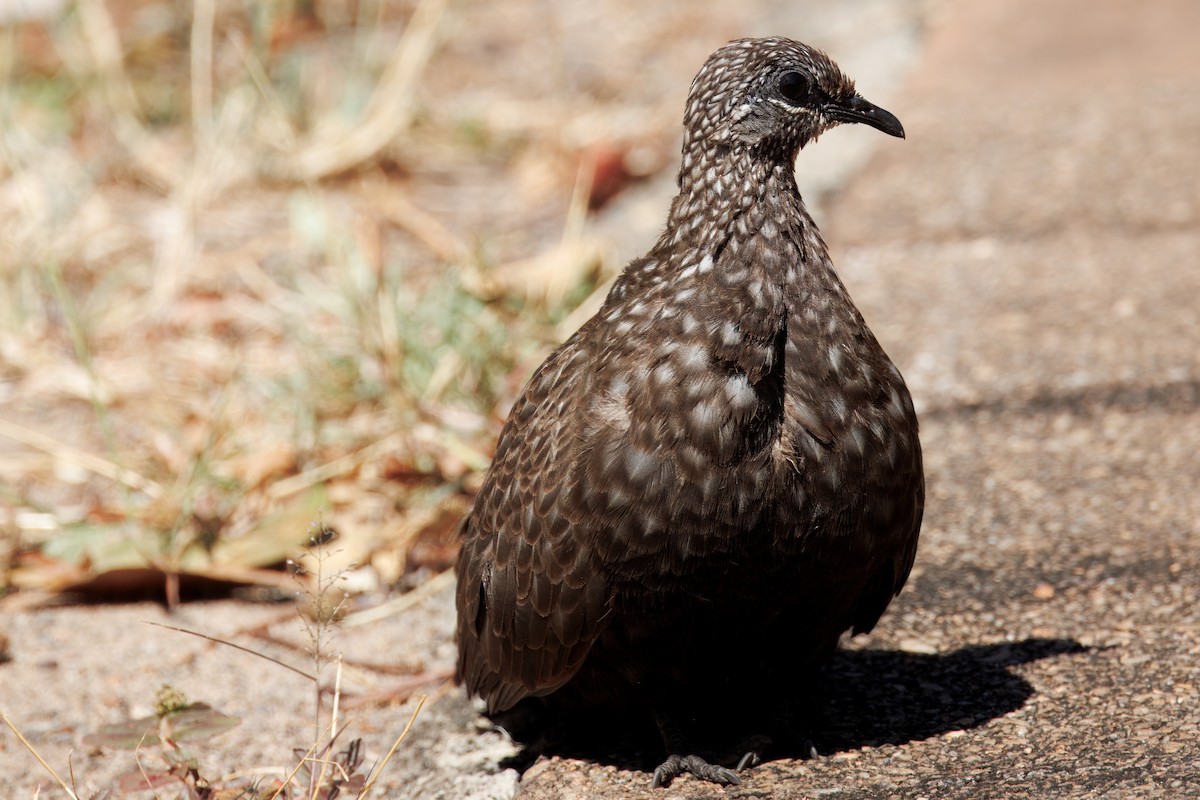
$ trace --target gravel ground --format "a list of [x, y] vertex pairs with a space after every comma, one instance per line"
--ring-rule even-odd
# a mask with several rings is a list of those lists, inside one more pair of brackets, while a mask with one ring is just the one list
[[[825, 232], [849, 289], [907, 378], [921, 411], [930, 496], [920, 555], [910, 584], [872, 635], [855, 640], [829, 665], [816, 760], [779, 758], [745, 774], [742, 786], [723, 790], [686, 777], [654, 792], [644, 772], [571, 759], [545, 759], [518, 779], [496, 763], [513, 752], [498, 734], [477, 732], [474, 708], [455, 690], [435, 691], [376, 796], [401, 798], [810, 798], [1199, 797], [1200, 687], [1200, 310], [1200, 93], [1193, 34], [1200, 26], [1200, 6], [1188, 0], [1156, 0], [1138, 5], [1012, 0], [917, 9], [913, 4], [854, 2], [820, 28], [825, 44], [870, 97], [897, 113], [908, 130], [908, 142], [841, 153], [836, 131], [801, 158], [800, 174], [830, 191], [822, 208]], [[0, 707], [64, 774], [69, 751], [84, 797], [133, 765], [129, 755], [86, 748], [81, 737], [96, 725], [148, 713], [154, 690], [165, 681], [244, 720], [239, 728], [197, 748], [208, 773], [289, 763], [291, 748], [312, 741], [311, 687], [261, 659], [142, 624], [151, 619], [228, 637], [271, 619], [278, 634], [303, 641], [297, 622], [279, 608], [224, 602], [188, 605], [170, 619], [156, 606], [51, 609], [9, 615], [3, 622], [14, 660], [0, 667]], [[337, 646], [351, 659], [443, 669], [453, 663], [451, 595], [443, 589], [403, 613], [340, 631]], [[762, 3], [757, 16], [697, 29], [696, 38], [776, 31], [805, 39], [805, 4]], [[608, 210], [598, 226], [612, 239], [653, 234], [663, 211], [648, 186]], [[409, 705], [354, 709], [351, 735], [364, 737], [369, 759], [386, 750], [412, 712]], [[9, 797], [53, 789], [10, 733], [0, 731], [0, 771]], [[346, 689], [376, 692], [404, 679], [347, 668]], [[685, 88], [695, 62], [655, 77]], [[863, 27], [892, 13], [891, 35]], [[246, 643], [284, 658], [275, 645]], [[918, 49], [915, 31], [932, 18]]]

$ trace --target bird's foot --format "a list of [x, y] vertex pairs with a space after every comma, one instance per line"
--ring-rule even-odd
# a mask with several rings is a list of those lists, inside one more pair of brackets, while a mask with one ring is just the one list
[[655, 788], [668, 786], [672, 780], [685, 772], [689, 772], [698, 778], [722, 785], [739, 785], [741, 782], [735, 772], [726, 768], [710, 764], [699, 756], [672, 754], [655, 769], [652, 784]]

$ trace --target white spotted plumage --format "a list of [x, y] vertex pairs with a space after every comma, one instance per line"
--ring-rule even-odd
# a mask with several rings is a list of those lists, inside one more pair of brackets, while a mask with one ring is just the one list
[[[904, 582], [915, 555], [924, 491], [916, 417], [903, 381], [847, 295], [795, 184], [792, 162], [797, 150], [837, 122], [860, 121], [901, 136], [898, 120], [858, 97], [853, 85], [823, 53], [785, 38], [734, 41], [713, 55], [694, 78], [686, 109], [679, 187], [662, 236], [646, 256], [631, 263], [611, 289], [603, 308], [539, 367], [512, 411], [464, 532], [458, 567], [458, 676], [496, 712], [534, 695], [615, 710], [650, 707], [661, 718], [697, 714], [694, 698], [713, 695], [740, 707], [764, 706], [803, 668], [827, 654], [845, 630], [869, 631]], [[686, 768], [719, 783], [737, 779], [727, 770], [673, 756], [656, 772], [656, 782]], [[713, 642], [748, 642], [748, 646], [714, 646]]]

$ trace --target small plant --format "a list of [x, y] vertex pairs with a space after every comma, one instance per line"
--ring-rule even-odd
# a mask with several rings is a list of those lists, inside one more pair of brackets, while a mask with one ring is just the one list
[[[346, 594], [337, 587], [343, 576], [340, 571], [328, 576], [324, 571], [325, 561], [329, 554], [324, 548], [337, 539], [338, 533], [321, 519], [310, 525], [310, 532], [305, 552], [295, 561], [289, 561], [289, 568], [298, 581], [311, 576], [311, 583], [302, 583], [304, 599], [299, 616], [309, 641], [308, 651], [313, 660], [313, 672], [311, 676], [315, 687], [314, 710], [314, 742], [320, 742], [325, 730], [331, 731], [330, 740], [325, 747], [332, 747], [338, 722], [337, 693], [329, 726], [323, 726], [322, 678], [329, 662], [336, 659], [330, 654], [330, 643], [337, 624], [344, 617]], [[309, 562], [312, 566], [307, 568], [303, 562]]]
[[144, 749], [156, 748], [165, 763], [161, 768], [147, 769], [138, 758], [138, 769], [122, 775], [117, 781], [121, 792], [150, 791], [172, 785], [183, 785], [189, 798], [212, 798], [213, 784], [201, 775], [198, 760], [182, 745], [211, 738], [240, 724], [240, 719], [223, 713], [204, 703], [190, 703], [181, 691], [165, 684], [156, 694], [154, 714], [104, 727], [84, 738], [88, 745], [135, 751], [140, 754]]
[[[361, 739], [355, 739], [333, 759], [328, 759], [324, 753], [309, 755], [300, 751], [295, 752], [300, 761], [300, 783], [309, 787], [294, 796], [319, 800], [335, 800], [340, 797], [362, 797], [367, 784], [368, 777], [358, 772], [363, 760]], [[290, 791], [282, 797], [291, 798], [295, 794]], [[332, 739], [326, 746], [328, 750], [333, 744]]]
[[[323, 549], [337, 539], [337, 533], [320, 518], [310, 526], [306, 552], [289, 564], [294, 575], [302, 582], [305, 604], [299, 613], [309, 640], [307, 649], [313, 660], [314, 672], [310, 674], [271, 657], [230, 642], [172, 626], [152, 624], [201, 637], [256, 655], [311, 679], [316, 687], [313, 745], [307, 750], [295, 749], [296, 765], [279, 779], [255, 783], [242, 778], [209, 778], [202, 775], [199, 760], [182, 745], [209, 739], [240, 724], [240, 720], [202, 703], [190, 703], [180, 690], [164, 685], [156, 694], [153, 715], [105, 726], [83, 739], [89, 745], [137, 752], [137, 769], [118, 777], [118, 790], [123, 793], [145, 792], [179, 786], [191, 800], [336, 800], [344, 797], [365, 798], [410, 728], [425, 700], [419, 700], [409, 722], [372, 774], [359, 773], [363, 760], [362, 739], [353, 739], [341, 752], [334, 749], [345, 726], [339, 726], [340, 657], [332, 656], [330, 643], [335, 627], [344, 615], [345, 596], [338, 586], [343, 573], [326, 574], [324, 563], [329, 554]], [[322, 701], [322, 676], [331, 661], [338, 662], [332, 704], [326, 723]], [[162, 763], [146, 767], [140, 755], [147, 750], [157, 750]]]
[[[156, 694], [155, 711], [153, 715], [107, 726], [85, 737], [85, 744], [134, 751], [139, 754], [137, 769], [120, 776], [117, 787], [121, 793], [147, 792], [177, 786], [194, 800], [215, 800], [219, 798], [242, 798], [254, 800], [306, 798], [310, 800], [335, 800], [340, 797], [361, 797], [369, 777], [359, 772], [363, 760], [361, 739], [355, 739], [342, 751], [331, 757], [333, 738], [317, 753], [296, 750], [298, 765], [286, 779], [270, 781], [266, 785], [208, 779], [202, 776], [198, 760], [182, 744], [211, 738], [239, 724], [239, 719], [223, 713], [204, 703], [190, 703], [179, 689], [164, 685]], [[156, 768], [149, 768], [141, 762], [140, 753], [156, 747], [164, 763]]]

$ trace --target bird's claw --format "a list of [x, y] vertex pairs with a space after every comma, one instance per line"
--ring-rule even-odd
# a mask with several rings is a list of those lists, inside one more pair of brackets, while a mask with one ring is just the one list
[[760, 754], [757, 750], [748, 750], [742, 756], [735, 768], [738, 772], [757, 766], [762, 763], [762, 758]]
[[759, 735], [750, 738], [743, 745], [743, 753], [735, 769], [739, 772], [749, 768], [755, 767], [763, 762], [762, 751], [773, 743], [771, 736]]
[[699, 756], [672, 754], [654, 770], [652, 787], [656, 788], [668, 786], [674, 778], [685, 772], [689, 772], [698, 778], [721, 785], [738, 785], [742, 782], [735, 772], [726, 768], [710, 764]]

